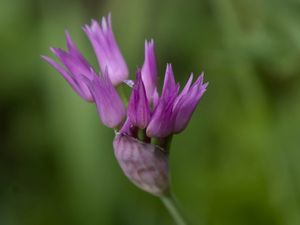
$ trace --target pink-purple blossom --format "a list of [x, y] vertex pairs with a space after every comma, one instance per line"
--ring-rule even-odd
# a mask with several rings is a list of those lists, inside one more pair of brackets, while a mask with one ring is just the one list
[[[159, 94], [157, 65], [153, 40], [145, 42], [145, 51], [144, 62], [141, 69], [137, 68], [135, 81], [128, 80], [129, 73], [128, 68], [118, 46], [112, 30], [110, 14], [107, 18], [103, 17], [101, 25], [93, 19], [90, 26], [86, 25], [83, 29], [91, 43], [99, 63], [100, 71], [96, 72], [80, 52], [72, 40], [68, 32], [66, 32], [67, 51], [57, 48], [51, 48], [51, 50], [61, 63], [55, 61], [47, 56], [41, 56], [60, 73], [78, 95], [87, 101], [95, 103], [100, 117], [103, 124], [110, 128], [114, 128], [116, 132], [114, 144], [115, 153], [121, 167], [128, 178], [142, 189], [154, 194], [163, 193], [168, 187], [167, 165], [168, 143], [172, 135], [182, 132], [187, 126], [197, 106], [206, 90], [208, 83], [203, 83], [204, 75], [200, 74], [193, 83], [193, 75], [192, 73], [180, 92], [180, 84], [175, 81], [173, 69], [171, 64], [167, 64], [161, 94]], [[121, 98], [119, 90], [116, 86], [124, 86], [129, 85], [132, 89], [128, 103]]]

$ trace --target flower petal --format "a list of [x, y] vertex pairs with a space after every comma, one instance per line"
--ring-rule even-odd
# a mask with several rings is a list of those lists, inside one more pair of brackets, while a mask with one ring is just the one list
[[83, 29], [88, 37], [92, 45], [97, 57], [99, 65], [101, 69], [102, 73], [104, 73], [107, 66], [108, 73], [111, 81], [115, 86], [128, 78], [128, 69], [124, 59], [120, 51], [114, 36], [112, 29], [111, 22], [111, 18], [110, 13], [107, 18], [103, 17], [102, 22], [101, 28], [97, 21], [93, 20], [92, 21], [90, 26], [86, 25]]
[[72, 87], [84, 100], [89, 101], [93, 101], [92, 96], [87, 86], [85, 81], [81, 77], [82, 75], [88, 78], [92, 78], [93, 69], [91, 66], [82, 55], [79, 51], [76, 46], [73, 42], [69, 33], [66, 30], [65, 34], [66, 36], [66, 40], [68, 51], [65, 51], [59, 48], [49, 48], [56, 56], [61, 62], [65, 66], [63, 67], [48, 57], [43, 57], [44, 61], [45, 60], [57, 70], [67, 81]]
[[136, 82], [133, 88], [132, 93], [130, 97], [128, 108], [128, 116], [130, 120], [133, 125], [142, 129], [146, 128], [150, 120], [150, 111], [149, 104], [147, 98], [145, 89], [141, 75], [141, 71], [139, 68], [137, 71], [137, 77]]
[[167, 64], [167, 68], [166, 69], [164, 81], [162, 93], [162, 98], [167, 98], [174, 95], [175, 94], [177, 94], [178, 90], [178, 88], [175, 82], [174, 74], [172, 69], [172, 65], [171, 64]]
[[180, 97], [173, 109], [175, 115], [173, 132], [175, 133], [179, 133], [185, 129], [192, 116], [192, 115], [196, 108], [202, 96], [206, 90], [208, 83], [203, 84], [203, 74], [199, 76], [199, 77], [188, 91], [182, 91], [185, 93], [182, 95], [178, 97]]
[[146, 131], [147, 135], [147, 136], [151, 137], [162, 138], [169, 136], [172, 133], [173, 129], [173, 122], [174, 120], [173, 111], [172, 111], [175, 98], [174, 96], [173, 98], [165, 99], [161, 98], [152, 116]]
[[118, 93], [112, 84], [109, 77], [107, 70], [106, 70], [103, 75], [99, 77], [94, 72], [94, 78], [88, 83], [96, 104], [100, 118], [104, 125], [111, 128], [115, 128], [119, 126], [123, 121], [126, 115], [126, 110], [124, 105]]
[[150, 41], [145, 41], [145, 55], [144, 62], [141, 73], [142, 75], [142, 79], [144, 83], [148, 100], [150, 101], [148, 102], [152, 102], [153, 98], [153, 95], [156, 88], [158, 79], [157, 78], [157, 69], [155, 53], [154, 48], [154, 41], [152, 40]]
[[92, 78], [91, 70], [93, 70], [92, 66], [90, 65], [80, 52], [75, 44], [74, 44], [68, 31], [65, 31], [66, 41], [68, 49], [68, 53], [67, 54], [69, 58], [69, 70], [73, 72], [72, 73], [77, 75], [80, 74], [81, 74], [89, 78]]
[[59, 64], [52, 59], [46, 56], [42, 56], [42, 58], [46, 61], [58, 71], [69, 84], [76, 93], [82, 98], [87, 101], [93, 101], [93, 98], [89, 90], [84, 82], [80, 80], [77, 80], [67, 71]]
[[176, 84], [175, 81], [172, 69], [171, 64], [167, 64], [165, 75], [164, 83], [161, 97], [159, 99], [158, 103], [157, 103], [150, 121], [148, 126], [146, 132], [149, 137], [158, 137], [156, 138], [166, 137], [171, 134], [173, 130], [174, 116], [173, 109], [179, 88], [179, 84]]

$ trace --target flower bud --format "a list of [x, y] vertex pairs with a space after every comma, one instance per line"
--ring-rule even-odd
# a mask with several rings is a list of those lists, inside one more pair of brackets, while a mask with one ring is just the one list
[[132, 182], [141, 189], [154, 195], [160, 196], [168, 192], [169, 188], [168, 158], [166, 151], [158, 146], [147, 143], [142, 142], [135, 138], [124, 134], [118, 133], [115, 138], [113, 143], [115, 155], [120, 166], [125, 174], [129, 179]]

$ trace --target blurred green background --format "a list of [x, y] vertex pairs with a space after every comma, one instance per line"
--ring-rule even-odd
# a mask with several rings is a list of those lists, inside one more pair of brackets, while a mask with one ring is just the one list
[[194, 224], [221, 225], [300, 225], [300, 18], [300, 0], [194, 0], [190, 1], [132, 0], [115, 1], [87, 0], [1, 0], [0, 5], [0, 168], [0, 225], [111, 225], [133, 225], [174, 224], [158, 199], [139, 190], [126, 179], [115, 160], [112, 149], [113, 132], [101, 125], [94, 105], [86, 103], [78, 97], [56, 71], [40, 59], [41, 54], [51, 55], [48, 46], [65, 47], [64, 30], [68, 29], [85, 56], [96, 66], [94, 53], [81, 27], [93, 18], [99, 19], [111, 11], [115, 34], [133, 76], [136, 66], [143, 64], [143, 45], [145, 38], [155, 38], [160, 74], [162, 75], [167, 62], [172, 62], [177, 80], [184, 82], [191, 71], [198, 73], [205, 71], [209, 87], [188, 128], [181, 134], [174, 137], [170, 159], [173, 189], [186, 214]]

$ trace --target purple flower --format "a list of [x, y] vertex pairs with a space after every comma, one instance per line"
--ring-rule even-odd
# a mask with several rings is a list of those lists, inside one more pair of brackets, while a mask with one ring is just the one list
[[145, 51], [144, 62], [141, 73], [142, 75], [142, 79], [146, 89], [147, 99], [148, 97], [149, 102], [153, 102], [153, 95], [157, 93], [156, 88], [158, 80], [157, 77], [157, 70], [155, 53], [154, 48], [154, 42], [153, 40], [149, 41], [151, 42], [145, 41]]
[[162, 94], [158, 101], [157, 105], [155, 108], [147, 129], [147, 135], [150, 137], [164, 138], [174, 133], [179, 133], [185, 129], [192, 115], [204, 92], [206, 91], [207, 83], [203, 84], [203, 75], [200, 75], [196, 82], [191, 86], [193, 76], [191, 75], [187, 83], [181, 93], [178, 95], [179, 88], [179, 84], [175, 84], [174, 76], [171, 65], [169, 63], [167, 66]]
[[106, 70], [104, 73], [97, 76], [94, 72], [93, 77], [90, 81], [86, 79], [86, 82], [91, 92], [96, 104], [99, 115], [103, 124], [111, 128], [116, 128], [122, 123], [125, 118], [126, 114], [126, 110], [124, 105], [118, 93], [114, 87]]
[[[93, 19], [91, 26], [85, 25], [84, 30], [90, 41], [96, 54], [101, 70], [98, 75], [78, 50], [67, 31], [66, 33], [67, 51], [57, 48], [50, 48], [63, 65], [46, 56], [42, 57], [59, 72], [67, 81], [78, 95], [87, 101], [95, 102], [102, 123], [108, 127], [115, 129], [116, 134], [113, 144], [115, 155], [121, 168], [125, 174], [132, 182], [143, 190], [156, 195], [165, 195], [169, 190], [169, 182], [168, 163], [169, 143], [173, 134], [181, 133], [187, 126], [202, 96], [206, 90], [208, 83], [203, 83], [203, 73], [193, 82], [193, 73], [180, 93], [180, 86], [175, 80], [171, 64], [167, 64], [161, 96], [158, 92], [158, 81], [156, 60], [153, 40], [145, 43], [145, 56], [142, 68], [136, 71], [136, 81], [128, 80], [128, 71], [127, 66], [119, 49], [112, 31], [110, 14], [107, 18], [103, 18], [101, 26]], [[115, 86], [123, 82], [132, 88], [127, 110]]]
[[83, 56], [81, 54], [72, 40], [68, 32], [66, 32], [66, 39], [68, 50], [68, 52], [58, 48], [51, 48], [51, 51], [54, 53], [64, 66], [64, 67], [59, 64], [52, 59], [46, 56], [42, 56], [42, 58], [55, 68], [64, 78], [70, 85], [76, 93], [86, 101], [93, 101], [92, 96], [85, 82], [82, 78], [82, 76], [86, 77], [87, 79], [91, 79], [94, 73], [93, 69]]
[[179, 89], [179, 85], [176, 85], [171, 65], [168, 64], [166, 69], [164, 83], [161, 97], [159, 99], [156, 107], [155, 108], [147, 129], [147, 135], [150, 137], [166, 137], [172, 133], [174, 116], [173, 113], [173, 106]]
[[112, 30], [111, 21], [111, 15], [109, 14], [107, 18], [103, 17], [102, 20], [102, 25], [100, 26], [97, 21], [93, 20], [92, 21], [90, 26], [87, 25], [83, 28], [91, 43], [96, 54], [102, 73], [103, 73], [106, 67], [107, 67], [110, 78], [114, 86], [120, 83], [128, 78], [128, 69], [124, 59], [120, 51], [116, 41]]
[[128, 106], [128, 117], [132, 125], [133, 125], [141, 129], [145, 129], [148, 124], [150, 120], [150, 110], [149, 105], [146, 94], [145, 87], [143, 82], [141, 72], [139, 68], [137, 71], [136, 79], [136, 83], [134, 85], [130, 98]]
[[208, 83], [203, 84], [203, 79], [204, 75], [202, 74], [201, 74], [192, 86], [191, 88], [190, 86], [192, 82], [193, 76], [194, 75], [191, 75], [186, 85], [181, 93], [177, 98], [174, 104], [174, 105], [173, 109], [175, 118], [174, 117], [174, 122], [173, 133], [179, 133], [185, 129], [187, 125], [190, 120], [192, 115], [202, 96], [205, 92], [208, 85]]

